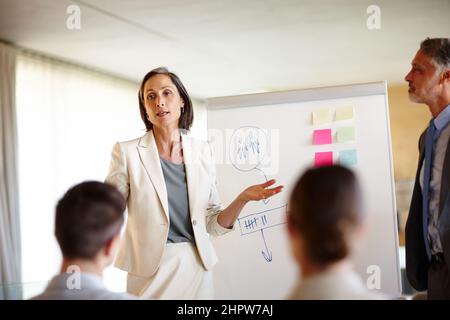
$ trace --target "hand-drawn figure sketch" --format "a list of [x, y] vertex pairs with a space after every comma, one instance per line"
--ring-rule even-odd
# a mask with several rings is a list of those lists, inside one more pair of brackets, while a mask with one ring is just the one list
[[[265, 172], [259, 167], [267, 153], [268, 143], [268, 139], [266, 133], [261, 129], [255, 126], [244, 126], [235, 130], [231, 137], [228, 152], [232, 165], [240, 172], [249, 172], [253, 170], [259, 171], [264, 177], [265, 182], [269, 180]], [[265, 249], [261, 251], [264, 258], [267, 262], [273, 261], [273, 256], [267, 244], [264, 234], [265, 229], [277, 226], [286, 223], [287, 209], [287, 204], [281, 206], [250, 214], [244, 217], [238, 219], [241, 236], [251, 234], [256, 232], [260, 232], [263, 240]], [[268, 205], [271, 199], [262, 199], [263, 205]]]

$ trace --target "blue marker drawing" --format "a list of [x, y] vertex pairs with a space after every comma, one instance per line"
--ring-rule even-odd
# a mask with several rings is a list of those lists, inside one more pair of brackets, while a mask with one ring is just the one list
[[265, 156], [265, 150], [267, 143], [267, 137], [265, 132], [259, 128], [254, 126], [246, 126], [236, 129], [232, 134], [229, 146], [228, 154], [231, 162], [236, 169], [242, 172], [247, 172], [257, 168]]
[[[267, 142], [267, 135], [263, 130], [255, 126], [244, 126], [235, 130], [232, 134], [228, 150], [228, 154], [231, 162], [235, 169], [241, 172], [248, 172], [254, 170], [259, 171], [264, 177], [265, 183], [269, 180], [264, 171], [258, 167], [266, 155]], [[239, 226], [241, 232], [241, 236], [257, 232], [260, 232], [264, 243], [264, 249], [260, 252], [268, 263], [273, 260], [272, 252], [270, 251], [265, 238], [264, 230], [270, 228], [286, 223], [286, 214], [287, 204], [279, 207], [270, 209], [252, 214], [246, 216], [238, 219]], [[271, 199], [262, 199], [263, 205], [268, 205]]]
[[[255, 126], [244, 126], [235, 130], [232, 135], [230, 141], [228, 152], [229, 157], [232, 164], [238, 171], [245, 172], [256, 170], [262, 173], [266, 183], [268, 180], [267, 176], [264, 171], [258, 168], [265, 156], [267, 143], [267, 135], [263, 130]], [[270, 199], [262, 199], [263, 203], [267, 205], [270, 201]]]
[[268, 249], [266, 241], [264, 235], [264, 231], [262, 228], [261, 231], [262, 236], [265, 246], [267, 253], [263, 250], [261, 252], [263, 256], [267, 262], [271, 262], [272, 260], [272, 252]]
[[258, 232], [260, 232], [264, 243], [265, 251], [263, 249], [261, 252], [264, 258], [267, 262], [271, 262], [273, 258], [272, 253], [269, 249], [264, 235], [264, 230], [286, 223], [287, 209], [287, 204], [275, 208], [251, 214], [238, 219], [239, 226], [241, 235], [242, 236]]
[[260, 142], [258, 138], [253, 131], [249, 131], [247, 135], [243, 136], [244, 137], [240, 136], [237, 138], [237, 156], [239, 160], [247, 160], [251, 157], [249, 156], [255, 154], [257, 155], [261, 154]]

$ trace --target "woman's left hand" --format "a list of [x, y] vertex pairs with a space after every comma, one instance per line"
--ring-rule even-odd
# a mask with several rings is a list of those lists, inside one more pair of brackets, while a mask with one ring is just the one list
[[284, 186], [279, 186], [272, 188], [267, 188], [277, 182], [273, 179], [262, 184], [254, 185], [247, 188], [242, 192], [239, 195], [233, 202], [218, 215], [217, 221], [220, 225], [225, 228], [231, 228], [235, 222], [241, 211], [244, 207], [248, 201], [256, 201], [263, 200], [269, 198], [278, 193], [281, 192]]
[[240, 199], [247, 202], [250, 201], [257, 201], [267, 199], [280, 192], [281, 192], [284, 186], [281, 185], [273, 188], [267, 188], [272, 185], [277, 181], [273, 179], [264, 183], [251, 186], [245, 189], [239, 196]]

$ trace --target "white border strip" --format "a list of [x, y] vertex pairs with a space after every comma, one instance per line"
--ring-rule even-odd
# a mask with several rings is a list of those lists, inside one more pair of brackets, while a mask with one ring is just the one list
[[340, 98], [364, 96], [372, 95], [387, 94], [387, 84], [385, 80], [379, 82], [327, 87], [298, 90], [273, 92], [266, 93], [242, 95], [223, 97], [217, 97], [206, 99], [206, 105], [208, 110], [214, 110], [241, 107], [246, 107], [299, 102], [334, 99]]

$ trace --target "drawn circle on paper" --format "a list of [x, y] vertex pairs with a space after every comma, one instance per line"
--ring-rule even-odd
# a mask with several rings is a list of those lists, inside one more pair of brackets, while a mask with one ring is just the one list
[[232, 164], [237, 170], [245, 172], [250, 171], [258, 167], [262, 161], [266, 153], [267, 147], [267, 136], [265, 132], [258, 127], [250, 126], [245, 126], [239, 128], [234, 131], [231, 137], [228, 150], [229, 158]]

